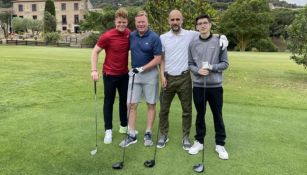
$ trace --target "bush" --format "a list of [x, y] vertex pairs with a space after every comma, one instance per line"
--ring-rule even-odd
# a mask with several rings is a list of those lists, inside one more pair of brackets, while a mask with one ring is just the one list
[[93, 48], [96, 44], [97, 40], [98, 41], [100, 34], [95, 33], [91, 33], [91, 34], [82, 40], [82, 45], [86, 45], [84, 46], [87, 47]]
[[277, 52], [278, 50], [279, 49], [275, 46], [270, 38], [267, 38], [263, 39], [257, 40], [253, 42], [251, 42], [250, 48], [249, 46], [248, 50], [252, 50], [252, 48], [254, 48], [253, 51], [255, 51], [255, 49], [256, 49], [261, 52]]
[[44, 41], [50, 43], [55, 43], [61, 39], [61, 37], [59, 33], [57, 32], [51, 32], [49, 33], [45, 33], [43, 37], [44, 37]]

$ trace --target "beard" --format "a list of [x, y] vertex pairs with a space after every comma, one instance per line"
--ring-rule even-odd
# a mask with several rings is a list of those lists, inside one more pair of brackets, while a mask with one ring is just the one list
[[171, 28], [172, 31], [176, 33], [180, 31], [181, 27], [180, 25], [172, 25]]

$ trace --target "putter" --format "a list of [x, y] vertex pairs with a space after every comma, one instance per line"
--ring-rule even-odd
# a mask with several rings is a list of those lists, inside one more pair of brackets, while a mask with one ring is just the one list
[[[125, 148], [127, 147], [124, 147], [123, 150], [122, 161], [114, 163], [112, 166], [113, 169], [122, 169], [124, 165], [125, 153]], [[127, 116], [128, 114], [127, 120], [129, 124], [129, 118], [131, 107], [132, 95], [134, 83], [135, 75], [134, 73], [132, 76], [132, 80], [131, 91], [130, 96], [129, 107], [128, 112]], [[125, 140], [127, 139], [128, 129], [126, 131]]]
[[97, 94], [96, 81], [94, 81], [94, 92], [95, 106], [95, 116], [96, 130], [96, 145], [95, 149], [90, 152], [90, 153], [92, 156], [96, 155], [96, 154], [98, 150], [97, 134], [97, 114], [98, 116], [97, 112], [98, 114], [97, 109]]
[[[205, 168], [204, 159], [204, 149], [203, 147], [202, 154], [202, 163], [199, 163], [193, 166], [193, 170], [198, 173], [200, 173], [204, 172]], [[206, 100], [205, 102], [206, 94], [206, 75], [204, 78], [204, 102], [206, 106]], [[206, 63], [202, 63], [204, 64], [208, 64], [208, 62], [204, 62]]]
[[[160, 124], [160, 123], [159, 121], [156, 137], [156, 142], [155, 146], [154, 155], [152, 160], [147, 160], [144, 162], [144, 166], [148, 168], [154, 167], [155, 166], [156, 158], [157, 147], [158, 139]], [[164, 95], [165, 88], [162, 88], [162, 96], [161, 100], [163, 99]]]

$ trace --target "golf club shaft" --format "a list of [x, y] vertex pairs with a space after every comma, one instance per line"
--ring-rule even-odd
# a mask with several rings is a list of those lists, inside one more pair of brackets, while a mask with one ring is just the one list
[[[204, 108], [206, 105], [206, 84], [207, 76], [204, 76]], [[204, 148], [203, 148], [202, 153], [202, 162], [204, 165]], [[204, 136], [203, 138], [203, 147], [204, 147]]]
[[95, 103], [95, 117], [96, 131], [96, 150], [98, 146], [98, 141], [97, 137], [98, 133], [98, 125], [97, 122], [98, 124], [97, 118], [98, 118], [97, 114], [98, 116], [97, 112], [98, 113], [97, 109], [98, 111], [97, 106], [97, 88], [96, 81], [94, 81], [94, 89]]
[[[158, 142], [160, 127], [160, 120], [158, 123], [158, 127], [156, 137], [156, 142], [155, 147], [153, 160], [155, 161], [156, 159], [157, 146]], [[161, 90], [162, 88], [162, 96], [160, 100], [160, 104], [163, 100], [164, 96], [164, 91], [167, 89], [162, 87]]]
[[[131, 108], [132, 96], [134, 84], [135, 74], [133, 74], [132, 79], [131, 86], [131, 90], [129, 104], [128, 112], [127, 117], [127, 122], [129, 126], [129, 119]], [[126, 148], [124, 145], [123, 154], [122, 161], [124, 164], [125, 154], [125, 148]], [[128, 125], [127, 128], [125, 138], [125, 142], [126, 140], [128, 136], [127, 137], [128, 131]]]

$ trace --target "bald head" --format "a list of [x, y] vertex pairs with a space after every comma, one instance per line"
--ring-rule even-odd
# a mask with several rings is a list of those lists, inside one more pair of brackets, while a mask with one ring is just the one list
[[177, 33], [179, 33], [182, 25], [183, 21], [182, 13], [178, 10], [172, 10], [169, 15], [168, 20], [169, 24], [171, 28], [172, 32]]
[[182, 14], [179, 10], [175, 9], [176, 10], [172, 10], [169, 14], [169, 18], [171, 18], [171, 16], [180, 16], [181, 20], [182, 18]]

